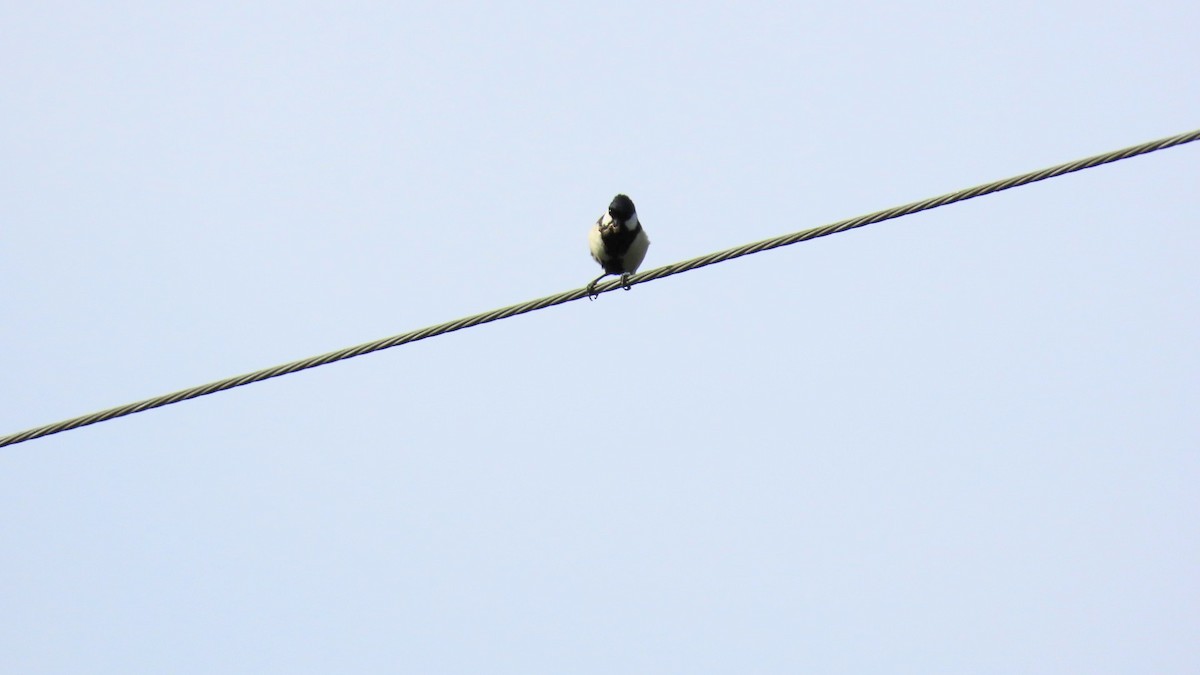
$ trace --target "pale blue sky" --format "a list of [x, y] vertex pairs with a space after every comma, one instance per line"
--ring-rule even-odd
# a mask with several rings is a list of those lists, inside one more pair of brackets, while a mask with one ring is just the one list
[[[0, 671], [16, 673], [644, 673], [1186, 673], [1200, 661], [1200, 422], [1199, 143], [454, 334], [0, 450]], [[632, 195], [652, 239], [647, 268], [1200, 127], [1199, 5], [1184, 1], [1140, 3], [728, 3], [0, 3], [0, 267], [4, 274], [0, 435], [583, 285], [599, 272], [587, 253], [586, 230], [618, 190]]]

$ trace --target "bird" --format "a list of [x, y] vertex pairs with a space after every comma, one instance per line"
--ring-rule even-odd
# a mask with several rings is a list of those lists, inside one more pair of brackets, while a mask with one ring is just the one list
[[629, 291], [628, 277], [637, 271], [647, 252], [650, 242], [636, 212], [633, 201], [623, 193], [614, 197], [605, 213], [598, 218], [589, 231], [589, 246], [591, 255], [604, 270], [604, 274], [592, 281], [587, 287], [588, 298], [593, 300], [599, 295], [595, 290], [595, 284], [608, 275], [620, 275], [624, 289]]

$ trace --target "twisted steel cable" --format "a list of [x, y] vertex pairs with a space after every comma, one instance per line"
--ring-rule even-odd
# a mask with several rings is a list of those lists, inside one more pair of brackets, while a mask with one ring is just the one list
[[[577, 300], [587, 296], [586, 289], [581, 288], [397, 335], [164, 395], [0, 437], [0, 447], [7, 446], [257, 382], [428, 338]], [[1200, 129], [1094, 156], [869, 214], [725, 250], [632, 275], [628, 280], [629, 285], [640, 284], [737, 258], [865, 226], [1109, 163], [1200, 140]], [[621, 280], [613, 280], [596, 286], [596, 293], [606, 293], [621, 287]]]

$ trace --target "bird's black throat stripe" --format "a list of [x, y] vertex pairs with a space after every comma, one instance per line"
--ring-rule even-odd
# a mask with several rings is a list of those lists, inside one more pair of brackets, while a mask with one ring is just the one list
[[642, 231], [640, 222], [631, 230], [614, 221], [610, 227], [602, 228], [600, 234], [606, 252], [609, 256], [608, 260], [603, 262], [604, 270], [610, 274], [621, 274], [625, 272], [624, 263], [624, 258], [636, 236]]

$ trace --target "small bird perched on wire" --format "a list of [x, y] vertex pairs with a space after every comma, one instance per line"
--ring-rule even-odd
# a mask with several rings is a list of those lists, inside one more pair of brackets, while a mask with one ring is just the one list
[[650, 242], [639, 220], [632, 200], [624, 194], [618, 194], [611, 202], [607, 211], [594, 223], [589, 232], [589, 246], [592, 257], [603, 267], [605, 273], [587, 285], [589, 300], [599, 296], [594, 290], [596, 284], [605, 277], [611, 275], [620, 275], [624, 289], [629, 290], [628, 277], [637, 271], [647, 252]]

